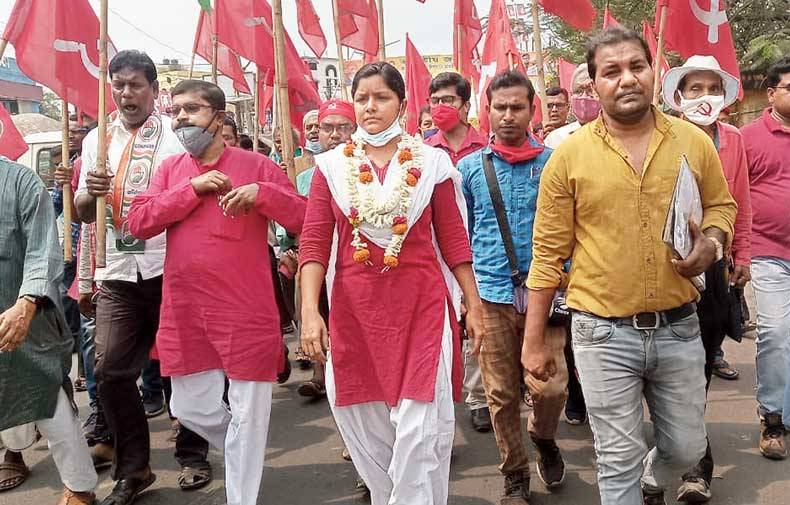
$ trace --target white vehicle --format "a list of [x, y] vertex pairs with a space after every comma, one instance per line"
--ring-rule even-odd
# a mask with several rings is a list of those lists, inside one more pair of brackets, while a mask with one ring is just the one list
[[61, 145], [62, 139], [62, 131], [50, 131], [48, 132], [32, 133], [25, 136], [24, 139], [28, 146], [28, 150], [16, 161], [34, 170], [39, 175], [49, 190], [53, 185], [53, 168], [51, 165], [51, 149], [56, 146]]

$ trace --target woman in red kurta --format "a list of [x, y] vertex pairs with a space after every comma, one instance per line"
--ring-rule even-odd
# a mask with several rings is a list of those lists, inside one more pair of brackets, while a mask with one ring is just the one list
[[399, 120], [404, 107], [405, 87], [399, 72], [386, 62], [365, 65], [355, 76], [352, 91], [358, 128], [353, 141], [316, 158], [318, 169], [314, 175], [300, 246], [302, 269], [302, 347], [315, 359], [323, 360], [328, 334], [318, 310], [320, 288], [326, 274], [330, 295], [331, 348], [327, 355], [327, 391], [337, 424], [357, 469], [369, 488], [373, 505], [429, 503], [440, 505], [447, 503], [450, 455], [454, 431], [453, 396], [459, 397], [462, 377], [460, 342], [454, 299], [465, 298], [467, 331], [479, 350], [482, 333], [481, 307], [471, 266], [471, 253], [462, 210], [465, 206], [460, 191], [460, 177], [445, 152], [423, 145], [420, 139], [401, 133]]

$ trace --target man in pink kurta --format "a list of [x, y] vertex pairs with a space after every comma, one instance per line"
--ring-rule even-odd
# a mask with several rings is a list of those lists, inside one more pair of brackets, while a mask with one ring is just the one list
[[[178, 419], [225, 453], [227, 498], [230, 505], [252, 505], [256, 503], [262, 474], [272, 392], [282, 354], [279, 314], [275, 302], [267, 241], [270, 220], [277, 221], [293, 234], [301, 230], [306, 204], [277, 165], [259, 154], [225, 146], [221, 135], [225, 103], [224, 96], [217, 86], [201, 81], [184, 81], [173, 89], [173, 127], [188, 152], [165, 160], [146, 193], [135, 198], [129, 213], [130, 232], [140, 240], [167, 231], [167, 242], [161, 318], [157, 340], [163, 375], [172, 376], [172, 412]], [[229, 393], [230, 413], [222, 401], [226, 376], [230, 380]]]

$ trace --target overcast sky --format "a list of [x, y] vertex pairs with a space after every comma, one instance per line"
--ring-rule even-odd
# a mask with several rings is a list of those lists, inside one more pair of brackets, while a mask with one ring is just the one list
[[[109, 35], [118, 49], [140, 49], [145, 51], [158, 63], [164, 58], [176, 58], [185, 63], [189, 62], [199, 11], [198, 0], [109, 0]], [[407, 31], [417, 48], [423, 55], [452, 53], [453, 0], [426, 0], [425, 4], [412, 0], [384, 0], [386, 42], [388, 56], [402, 56], [405, 52], [405, 35]], [[332, 0], [312, 0], [329, 43], [325, 56], [336, 57], [332, 19]], [[302, 55], [313, 55], [301, 39], [297, 29], [295, 0], [282, 0], [285, 26]], [[4, 29], [14, 4], [14, 0], [0, 0], [0, 27]], [[486, 16], [490, 7], [491, 0], [475, 0], [480, 16]], [[90, 0], [91, 5], [98, 11], [99, 0]], [[9, 48], [7, 55], [13, 54], [13, 50]]]

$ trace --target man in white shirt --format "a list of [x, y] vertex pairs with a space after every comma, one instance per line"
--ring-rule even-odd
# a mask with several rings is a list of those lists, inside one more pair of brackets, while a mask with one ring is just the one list
[[601, 107], [592, 85], [592, 81], [588, 73], [587, 64], [581, 64], [576, 69], [573, 75], [571, 89], [572, 94], [570, 104], [573, 114], [577, 120], [550, 132], [544, 139], [544, 144], [548, 147], [554, 149], [558, 148], [561, 143], [582, 126], [596, 119], [600, 113]]
[[136, 240], [128, 231], [126, 216], [132, 199], [147, 189], [153, 174], [165, 158], [185, 151], [172, 129], [169, 117], [155, 109], [158, 86], [156, 68], [151, 58], [137, 50], [118, 52], [109, 65], [113, 98], [118, 110], [109, 117], [107, 131], [108, 145], [106, 174], [96, 173], [98, 130], [92, 130], [83, 142], [83, 166], [75, 201], [80, 218], [85, 222], [93, 222], [96, 216], [96, 197], [107, 195], [106, 267], [96, 269], [94, 278], [100, 285], [96, 309], [96, 375], [99, 396], [115, 445], [99, 444], [94, 448], [94, 460], [99, 461], [114, 460], [114, 477], [118, 481], [112, 492], [100, 505], [128, 505], [156, 479], [149, 466], [150, 444], [148, 425], [136, 380], [147, 361], [158, 329], [165, 250], [165, 233], [145, 241]]

